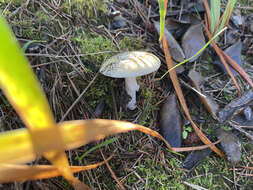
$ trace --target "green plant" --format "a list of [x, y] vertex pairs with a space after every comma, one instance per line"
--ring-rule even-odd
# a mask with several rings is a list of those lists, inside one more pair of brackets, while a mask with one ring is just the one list
[[212, 35], [213, 36], [219, 32], [227, 25], [233, 10], [234, 6], [236, 2], [236, 0], [229, 0], [227, 4], [224, 12], [222, 16], [220, 18], [221, 1], [219, 0], [215, 0], [217, 1], [210, 1], [211, 5], [210, 12], [210, 24], [209, 28]]
[[192, 132], [192, 127], [188, 126], [185, 126], [183, 127], [182, 138], [185, 139], [187, 138], [189, 133]]

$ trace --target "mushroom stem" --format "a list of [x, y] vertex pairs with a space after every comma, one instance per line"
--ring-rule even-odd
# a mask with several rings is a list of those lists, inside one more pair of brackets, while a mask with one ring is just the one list
[[137, 84], [136, 77], [128, 77], [126, 78], [125, 79], [125, 85], [127, 94], [131, 97], [131, 100], [128, 102], [127, 107], [128, 108], [131, 110], [134, 110], [136, 107], [136, 93], [139, 89], [139, 85]]

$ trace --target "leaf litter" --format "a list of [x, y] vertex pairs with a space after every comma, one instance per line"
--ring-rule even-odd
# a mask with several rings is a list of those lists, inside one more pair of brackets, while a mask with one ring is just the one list
[[161, 133], [163, 136], [169, 143], [172, 147], [181, 147], [182, 141], [182, 133], [183, 119], [180, 112], [178, 108], [176, 95], [174, 93], [170, 95], [169, 96], [165, 101], [161, 109], [160, 118], [160, 122]]
[[[58, 8], [56, 4], [33, 1], [17, 10], [23, 21], [30, 20], [30, 16], [26, 9], [39, 15], [33, 19], [42, 29], [35, 26], [28, 26], [23, 22], [19, 26], [15, 14], [8, 18], [18, 38], [25, 38], [31, 41], [41, 39], [32, 33], [34, 31], [41, 35], [42, 30], [49, 40], [40, 44], [40, 50], [29, 56], [30, 62], [40, 69], [45, 71], [44, 83], [43, 87], [46, 92], [57, 120], [60, 120], [77, 97], [74, 90], [81, 91], [86, 87], [94, 76], [91, 71], [95, 71], [100, 64], [101, 57], [95, 60], [93, 56], [84, 54], [89, 52], [80, 51], [81, 47], [78, 41], [82, 39], [81, 33], [90, 33], [89, 49], [98, 42], [106, 42], [102, 39], [109, 39], [103, 47], [95, 46], [96, 51], [103, 59], [120, 52], [145, 48], [154, 53], [163, 61], [163, 65], [154, 76], [155, 79], [163, 74], [165, 69], [164, 55], [159, 47], [158, 40], [155, 30], [159, 23], [153, 26], [150, 21], [159, 22], [157, 2], [149, 0], [150, 7], [145, 8], [145, 2], [132, 1], [117, 1], [108, 3], [109, 12], [120, 11], [119, 15], [111, 18], [107, 18], [104, 7], [92, 5], [90, 10], [94, 17], [88, 20], [83, 9], [78, 9], [77, 4], [66, 10]], [[172, 93], [165, 90], [168, 78], [153, 82], [153, 76], [148, 76], [139, 81], [144, 88], [140, 93], [137, 112], [125, 112], [119, 102], [123, 81], [114, 81], [99, 77], [68, 114], [65, 119], [89, 119], [95, 116], [102, 118], [114, 118], [133, 122], [137, 121], [159, 132], [158, 121], [158, 107], [162, 107], [162, 103], [168, 98], [167, 93]], [[117, 154], [111, 159], [116, 167], [112, 167], [118, 177], [124, 180], [123, 185], [133, 189], [137, 186], [142, 187], [141, 180], [130, 181], [135, 176], [134, 172], [144, 180], [147, 176], [136, 169], [151, 158], [156, 163], [163, 162], [161, 156], [165, 154], [166, 164], [171, 157], [176, 158], [183, 162], [183, 158], [172, 155], [162, 148], [158, 140], [135, 133], [122, 135], [115, 143], [104, 147], [107, 158], [114, 150]], [[207, 59], [214, 57], [211, 48], [206, 51], [196, 60], [195, 65], [199, 73], [202, 77], [185, 82], [190, 84], [194, 81], [193, 88], [198, 89], [204, 96], [209, 98], [219, 106], [225, 108], [236, 96], [236, 91], [228, 76], [222, 75], [216, 75], [218, 70], [211, 70], [212, 63]], [[188, 25], [196, 26], [201, 25], [194, 18], [200, 18], [204, 20], [204, 15], [203, 3], [189, 0], [184, 2], [172, 0], [168, 6], [167, 19], [180, 23], [172, 29], [167, 20], [167, 29], [170, 33], [170, 39], [174, 39], [176, 50], [176, 56], [170, 51], [175, 62], [179, 62], [189, 55], [192, 51], [183, 48], [184, 43], [190, 43], [186, 40], [183, 44], [183, 38], [190, 29]], [[235, 26], [232, 22], [229, 30], [239, 32], [242, 45], [241, 55], [235, 50], [238, 60], [243, 53], [245, 58], [241, 61], [246, 72], [251, 79], [253, 72], [248, 55], [252, 54], [252, 33], [250, 16], [239, 13], [246, 21], [245, 30], [239, 25]], [[105, 167], [101, 166], [87, 174], [80, 173], [80, 179], [88, 178], [92, 187], [106, 189], [112, 189], [117, 188], [102, 180], [106, 178], [111, 180], [110, 173], [106, 171]], [[234, 112], [225, 121], [228, 126], [230, 121], [235, 123], [238, 117], [242, 118], [241, 126], [250, 122], [252, 105], [247, 103], [242, 108]], [[19, 128], [22, 124], [13, 111], [9, 110], [8, 106], [3, 106], [4, 119], [5, 126], [12, 129]], [[205, 119], [206, 121], [201, 129], [205, 134], [209, 135], [208, 122], [219, 126], [224, 125], [212, 119]], [[93, 154], [87, 155], [86, 161], [90, 163], [102, 159], [98, 151]], [[247, 92], [249, 86], [238, 75], [237, 79], [243, 92]], [[70, 155], [80, 155], [87, 150], [88, 145], [75, 150], [70, 151]], [[58, 188], [59, 178], [45, 181], [51, 188]], [[190, 112], [199, 111], [199, 115], [205, 114], [201, 104], [196, 107], [189, 107]], [[234, 44], [226, 43], [221, 35], [219, 45], [223, 50]], [[110, 88], [106, 84], [113, 85], [115, 92], [115, 103], [112, 104]], [[192, 101], [191, 92], [183, 89], [187, 104]], [[191, 72], [192, 64], [187, 63], [183, 66], [185, 70], [181, 76], [183, 78], [185, 73]], [[217, 107], [209, 103], [214, 116], [217, 112]], [[96, 106], [102, 98], [105, 104], [96, 110]], [[0, 7], [12, 10], [17, 6], [10, 3], [7, 7]], [[193, 49], [198, 49], [203, 42], [203, 35], [200, 41]], [[174, 188], [169, 180], [160, 182]], [[131, 172], [124, 170], [124, 175], [121, 168], [134, 168]], [[201, 163], [189, 157], [187, 161], [194, 163]], [[48, 24], [47, 17], [52, 18], [52, 14], [56, 17]], [[100, 185], [93, 181], [93, 176], [100, 181]], [[188, 39], [196, 39], [193, 32]], [[23, 32], [29, 27], [30, 35]], [[151, 185], [153, 181], [149, 179], [146, 185]], [[222, 184], [230, 185], [232, 184], [224, 180]], [[36, 182], [30, 185], [38, 189]], [[41, 11], [36, 10], [36, 6], [42, 7]], [[67, 22], [69, 27], [68, 33], [65, 28]], [[242, 152], [250, 157], [251, 152]], [[40, 159], [39, 163], [43, 164], [46, 160]], [[177, 171], [171, 167], [172, 175]], [[71, 159], [75, 165], [81, 164]], [[140, 115], [144, 115], [144, 119], [139, 119]], [[37, 19], [43, 20], [40, 25]], [[73, 38], [80, 38], [76, 41], [72, 41]], [[70, 76], [70, 80], [66, 77], [66, 73]], [[190, 145], [198, 147], [198, 143]], [[147, 144], [149, 148], [147, 152], [145, 148]], [[225, 176], [233, 181], [233, 177]], [[136, 43], [139, 39], [143, 44]], [[127, 159], [131, 153], [132, 159]], [[196, 156], [200, 161], [202, 156]], [[237, 184], [244, 185], [239, 180]], [[199, 176], [193, 171], [194, 176]], [[205, 149], [208, 153], [211, 149]], [[214, 153], [208, 160], [213, 158]], [[31, 3], [36, 4], [34, 8]], [[111, 29], [109, 22], [113, 25]], [[202, 184], [195, 182], [198, 186]], [[157, 186], [150, 189], [157, 189]], [[168, 45], [171, 40], [167, 40]], [[234, 96], [229, 97], [230, 93]], [[231, 109], [228, 105], [227, 110]], [[145, 101], [147, 97], [151, 98]], [[124, 42], [120, 40], [124, 38]]]
[[[185, 56], [187, 59], [191, 57], [197, 53], [205, 44], [205, 39], [202, 28], [202, 24], [197, 24], [191, 26], [184, 35], [182, 39], [182, 47], [185, 54]], [[201, 55], [201, 52], [200, 54], [189, 61], [192, 62], [193, 62], [197, 60]]]

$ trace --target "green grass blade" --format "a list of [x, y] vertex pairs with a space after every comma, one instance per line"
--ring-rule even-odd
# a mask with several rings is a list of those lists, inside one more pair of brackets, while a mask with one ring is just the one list
[[107, 140], [93, 147], [87, 151], [79, 157], [76, 157], [76, 159], [78, 159], [80, 161], [90, 153], [96, 150], [97, 149], [101, 148], [110, 144], [114, 142], [118, 139], [118, 137], [114, 137], [112, 138]]
[[170, 71], [183, 64], [187, 62], [198, 55], [199, 54], [206, 49], [207, 46], [217, 37], [219, 37], [217, 36], [223, 32], [223, 31], [227, 29], [228, 28], [224, 28], [214, 36], [204, 45], [205, 46], [201, 48], [196, 54], [189, 58], [179, 63], [170, 69], [164, 74], [162, 76], [160, 79], [163, 79]]
[[236, 0], [229, 0], [229, 2], [227, 3], [223, 18], [222, 19], [221, 23], [217, 31], [216, 30], [216, 34], [218, 32], [224, 28], [226, 23], [229, 18], [230, 20], [230, 16], [232, 12], [236, 2]]
[[217, 25], [219, 24], [220, 14], [221, 1], [219, 0], [211, 0], [210, 18], [211, 20], [211, 33], [213, 33]]
[[165, 22], [166, 11], [167, 5], [167, 0], [158, 0], [159, 7], [160, 17], [160, 39], [158, 40], [161, 40], [163, 36], [164, 32]]

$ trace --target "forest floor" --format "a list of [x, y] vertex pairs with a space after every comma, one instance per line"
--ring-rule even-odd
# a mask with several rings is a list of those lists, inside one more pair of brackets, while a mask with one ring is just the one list
[[[145, 1], [131, 0], [116, 0], [106, 3], [99, 0], [72, 1], [50, 0], [41, 1], [35, 0], [27, 1], [1, 1], [0, 10], [12, 28], [15, 35], [22, 47], [28, 42], [33, 41], [28, 47], [25, 52], [46, 94], [57, 122], [63, 120], [73, 120], [99, 118], [129, 121], [143, 125], [159, 132], [161, 131], [159, 121], [162, 105], [169, 95], [173, 93], [173, 87], [168, 75], [159, 81], [159, 79], [167, 70], [164, 54], [159, 43], [159, 36], [151, 21], [159, 21], [159, 14], [157, 1], [149, 0], [149, 9], [146, 8]], [[241, 161], [235, 165], [231, 164], [228, 160], [221, 158], [213, 152], [208, 156], [195, 168], [190, 171], [183, 168], [182, 166], [189, 152], [185, 152], [178, 154], [171, 153], [160, 140], [138, 132], [130, 132], [107, 138], [102, 141], [91, 143], [74, 150], [66, 151], [71, 165], [87, 165], [103, 161], [99, 148], [85, 155], [83, 155], [93, 147], [106, 141], [101, 149], [106, 157], [114, 155], [109, 164], [114, 173], [126, 189], [146, 190], [189, 189], [247, 189], [253, 189], [252, 171], [253, 163], [253, 140], [240, 133], [227, 123], [221, 124], [216, 121], [205, 108], [197, 94], [182, 84], [183, 91], [189, 110], [197, 125], [202, 127], [202, 131], [208, 136], [214, 136], [216, 128], [220, 127], [224, 129], [233, 131], [242, 144], [242, 151]], [[161, 59], [162, 65], [156, 73], [137, 78], [141, 89], [137, 94], [137, 108], [133, 111], [126, 109], [126, 104], [129, 99], [126, 93], [123, 79], [113, 79], [99, 74], [99, 69], [104, 60], [117, 53], [138, 50], [151, 52]], [[187, 74], [192, 68], [199, 72], [204, 78], [205, 93], [214, 98], [221, 108], [237, 98], [237, 91], [230, 77], [213, 64], [214, 58], [214, 51], [208, 47], [195, 62], [184, 64], [184, 72], [178, 74], [180, 79], [188, 83]], [[106, 165], [104, 165], [92, 170], [73, 174], [93, 189], [111, 190], [120, 188]], [[58, 177], [50, 179], [0, 185], [0, 189], [39, 190], [73, 189], [64, 178]], [[3, 113], [1, 131], [5, 131], [24, 127], [23, 123], [1, 92], [0, 97], [0, 105]], [[253, 80], [253, 40], [248, 47], [242, 50], [242, 62], [245, 70]], [[253, 13], [253, 3], [249, 0], [242, 0], [237, 2], [235, 9], [244, 18]], [[253, 39], [253, 31], [246, 33], [242, 26], [236, 27], [231, 24], [230, 30], [235, 30], [244, 44], [246, 38]], [[184, 8], [180, 1], [169, 1], [175, 5], [171, 15], [176, 18]], [[251, 88], [245, 80], [239, 76], [235, 76], [243, 93]], [[190, 124], [185, 121], [182, 130], [186, 139], [193, 130]], [[183, 146], [189, 146], [202, 145], [198, 142], [194, 144], [183, 140]], [[113, 13], [118, 10], [122, 16], [118, 23]], [[85, 93], [70, 111], [69, 109], [85, 89]], [[47, 160], [40, 158], [34, 163], [48, 164]], [[219, 43], [221, 48], [227, 48], [226, 40]], [[195, 1], [186, 0], [189, 3], [193, 3], [193, 9]], [[184, 118], [183, 110], [179, 109]]]

